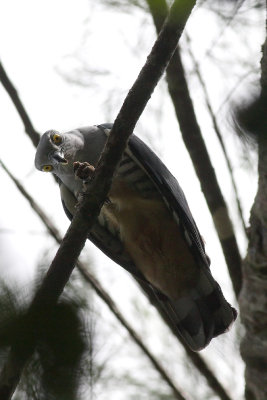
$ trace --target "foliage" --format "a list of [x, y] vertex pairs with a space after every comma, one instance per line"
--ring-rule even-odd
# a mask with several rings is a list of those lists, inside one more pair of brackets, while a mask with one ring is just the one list
[[9, 287], [2, 282], [1, 286], [0, 307], [0, 338], [1, 362], [5, 360], [7, 354], [6, 350], [11, 346], [17, 349], [21, 355], [36, 343], [36, 348], [30, 361], [25, 368], [24, 375], [17, 398], [23, 398], [22, 391], [25, 391], [26, 398], [36, 400], [49, 399], [53, 400], [60, 399], [73, 400], [78, 398], [79, 389], [84, 378], [89, 373], [85, 361], [92, 352], [92, 341], [89, 341], [82, 313], [84, 302], [77, 297], [75, 299], [64, 295], [53, 309], [42, 307], [42, 309], [30, 310], [29, 305], [34, 291], [29, 297], [29, 288], [24, 291]]

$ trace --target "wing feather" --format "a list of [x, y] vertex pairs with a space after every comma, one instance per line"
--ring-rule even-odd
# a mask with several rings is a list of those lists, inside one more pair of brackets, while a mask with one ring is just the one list
[[[163, 199], [171, 214], [183, 233], [184, 239], [190, 249], [201, 272], [199, 280], [195, 288], [190, 290], [187, 295], [175, 300], [171, 299], [150, 284], [138, 269], [125, 249], [115, 228], [110, 225], [112, 221], [103, 222], [103, 216], [99, 217], [88, 238], [110, 258], [131, 273], [135, 277], [150, 300], [172, 327], [172, 330], [180, 334], [191, 349], [195, 351], [202, 349], [209, 343], [211, 339], [221, 333], [225, 332], [236, 317], [236, 312], [225, 300], [218, 284], [211, 275], [209, 267], [209, 259], [205, 252], [204, 244], [188, 205], [183, 192], [176, 180], [157, 156], [136, 136], [132, 135], [129, 140], [128, 145], [120, 166], [119, 173], [128, 173], [134, 185], [138, 185], [147, 193], [152, 192], [155, 196], [155, 189]], [[73, 194], [61, 183], [61, 194], [63, 206], [67, 216], [71, 219], [74, 212], [74, 205], [76, 200]], [[108, 135], [112, 125], [108, 124], [97, 125], [101, 131]]]

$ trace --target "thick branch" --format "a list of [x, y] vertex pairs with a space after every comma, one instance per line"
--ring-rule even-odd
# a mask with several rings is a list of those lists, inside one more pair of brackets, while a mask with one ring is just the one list
[[[200, 355], [194, 352], [190, 351], [186, 345], [184, 345], [186, 351], [189, 357], [195, 366], [199, 371], [206, 379], [209, 386], [211, 387], [221, 400], [228, 400], [230, 399], [228, 395], [222, 386], [206, 363]], [[168, 320], [164, 311], [159, 309], [159, 303], [155, 304], [155, 300], [154, 296], [150, 295], [147, 290], [143, 289], [151, 302], [158, 310], [165, 322], [170, 328], [173, 332], [173, 333], [177, 338], [177, 332], [173, 328], [172, 322]], [[100, 283], [94, 284], [96, 281], [94, 277], [90, 274], [90, 282], [92, 286], [103, 300], [106, 301], [104, 296], [103, 298], [103, 291], [101, 294]], [[14, 364], [11, 358], [11, 366], [10, 371], [13, 371], [14, 378], [16, 370], [20, 368], [19, 363], [15, 360]], [[46, 216], [42, 214], [41, 210], [36, 205], [36, 213], [37, 211], [46, 223]], [[48, 224], [47, 227], [53, 237], [53, 232], [55, 232]], [[32, 199], [28, 199], [32, 205], [33, 209], [34, 207], [32, 201]], [[27, 128], [25, 124], [25, 129], [27, 133]], [[80, 264], [78, 262], [78, 268], [80, 268]], [[8, 92], [10, 96], [13, 93]], [[22, 189], [18, 186], [19, 190]], [[28, 115], [27, 117], [28, 121], [29, 119]]]
[[35, 147], [37, 146], [40, 138], [38, 133], [37, 132], [34, 128], [30, 119], [29, 118], [27, 113], [19, 97], [16, 89], [13, 85], [8, 76], [0, 60], [0, 80], [8, 93], [12, 101], [22, 120], [25, 127], [25, 129], [33, 143]]
[[[199, 371], [206, 379], [209, 386], [211, 387], [221, 400], [229, 400], [229, 397], [211, 370], [200, 355], [194, 352], [190, 351], [188, 347], [183, 344], [188, 356]], [[34, 205], [32, 198], [28, 198], [26, 194], [23, 191], [21, 186], [17, 181], [17, 186], [21, 193], [25, 195], [31, 205], [47, 225], [47, 227], [52, 236], [56, 233], [54, 229], [49, 224], [46, 216], [42, 212], [38, 205]], [[177, 338], [177, 332], [173, 328], [172, 322], [167, 319], [164, 310], [159, 310], [159, 304], [155, 302], [155, 297], [151, 295], [143, 288], [151, 303], [155, 306], [165, 322], [170, 328], [173, 332], [173, 333]], [[100, 283], [98, 282], [94, 284], [96, 281], [94, 277], [90, 274], [90, 282], [97, 293], [105, 302], [105, 297], [100, 289]], [[18, 362], [14, 361], [14, 365], [11, 369], [15, 374], [15, 371], [19, 366]], [[77, 265], [80, 270], [79, 261]], [[58, 238], [60, 236], [56, 235]]]
[[[137, 333], [126, 320], [117, 307], [117, 306], [113, 300], [101, 285], [99, 281], [89, 272], [85, 264], [79, 261], [76, 264], [86, 282], [90, 284], [97, 294], [104, 302], [125, 329], [126, 329], [133, 340], [141, 350], [148, 358], [163, 380], [171, 389], [176, 399], [181, 400], [185, 400], [185, 398], [172, 380], [167, 372], [150, 351]], [[50, 234], [59, 245], [62, 241], [62, 238], [58, 230], [51, 220], [39, 206], [32, 197], [21, 184], [12, 174], [0, 159], [0, 164], [23, 196], [28, 201], [32, 208], [39, 217], [47, 229]], [[15, 371], [15, 364], [13, 367], [13, 374]]]
[[[125, 319], [118, 309], [115, 303], [101, 285], [99, 281], [89, 272], [84, 264], [78, 261], [76, 265], [84, 278], [92, 287], [100, 298], [101, 298], [111, 311], [124, 327], [135, 342], [146, 355], [159, 373], [173, 391], [176, 397], [182, 399], [181, 394], [164, 369], [157, 361], [153, 355], [145, 345], [139, 336]], [[192, 351], [183, 343], [183, 344], [188, 356], [199, 371], [206, 379], [209, 386], [211, 387], [221, 400], [231, 400], [230, 398], [213, 373], [200, 355]], [[0, 163], [5, 171], [14, 183], [19, 191], [24, 196], [46, 227], [51, 236], [60, 244], [62, 240], [60, 233], [52, 222], [35, 201], [15, 177], [11, 173], [0, 159]], [[166, 313], [162, 312], [158, 307], [158, 304], [154, 304], [153, 297], [152, 295], [149, 299], [157, 308], [162, 317], [170, 328], [176, 337], [177, 333], [172, 324], [166, 317]], [[12, 354], [12, 369], [15, 379], [17, 375], [16, 368], [21, 368]]]
[[195, 2], [191, 0], [176, 0], [173, 5], [170, 11], [169, 17], [153, 47], [149, 56], [137, 79], [129, 92], [115, 121], [104, 150], [96, 167], [95, 175], [88, 186], [88, 188], [59, 249], [52, 263], [45, 280], [37, 295], [35, 302], [36, 304], [42, 301], [46, 303], [55, 301], [61, 293], [66, 283], [78, 257], [84, 245], [90, 230], [108, 194], [111, 184], [113, 174], [121, 158], [129, 137], [133, 131], [134, 127], [153, 91], [163, 73], [166, 66], [176, 47], [186, 21]]
[[258, 110], [253, 122], [255, 129], [254, 133], [258, 140], [258, 170], [259, 178], [257, 194], [251, 211], [250, 222], [251, 226], [250, 231], [250, 237], [246, 259], [244, 260], [243, 267], [244, 284], [239, 298], [241, 319], [246, 329], [246, 331], [241, 343], [241, 353], [246, 365], [245, 375], [246, 379], [246, 388], [245, 392], [247, 400], [261, 400], [267, 398], [267, 312], [266, 306], [267, 302], [267, 194], [267, 135], [266, 112], [267, 86], [267, 29], [266, 31], [266, 38], [263, 47], [263, 54], [261, 62], [261, 95], [257, 103]]
[[[122, 107], [115, 121], [104, 151], [97, 166], [94, 178], [88, 186], [88, 190], [81, 203], [47, 273], [40, 288], [37, 293], [31, 306], [30, 311], [40, 310], [44, 307], [51, 306], [56, 302], [68, 280], [87, 238], [89, 232], [99, 213], [110, 188], [112, 177], [124, 150], [128, 139], [133, 130], [135, 125], [170, 59], [176, 47], [185, 24], [195, 3], [193, 0], [175, 0], [170, 11], [169, 17], [160, 34], [147, 60], [131, 90], [128, 94]], [[11, 386], [8, 378], [5, 383], [9, 386], [6, 391], [5, 399], [10, 399], [19, 379], [19, 375]], [[22, 355], [21, 365], [25, 362], [32, 352], [32, 348]], [[19, 353], [19, 348], [10, 350], [12, 355], [16, 349]]]
[[[221, 191], [204, 141], [197, 121], [184, 72], [179, 50], [178, 47], [175, 51], [166, 71], [167, 75], [167, 80], [170, 94], [175, 110], [180, 127], [184, 142], [190, 155], [204, 195], [215, 225], [230, 275], [235, 293], [237, 297], [240, 291], [242, 282], [241, 267], [241, 259], [231, 220], [229, 216], [227, 206]], [[168, 9], [165, 0], [147, 0], [156, 26], [158, 32], [161, 27]]]

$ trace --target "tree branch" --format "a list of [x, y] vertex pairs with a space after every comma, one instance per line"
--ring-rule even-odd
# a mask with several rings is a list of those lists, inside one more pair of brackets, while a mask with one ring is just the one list
[[211, 118], [214, 130], [216, 134], [222, 150], [228, 170], [233, 189], [235, 197], [237, 208], [242, 225], [245, 236], [247, 237], [247, 232], [246, 225], [240, 200], [236, 183], [234, 177], [232, 164], [227, 152], [224, 141], [223, 136], [219, 127], [216, 116], [213, 110], [207, 89], [202, 74], [201, 74], [199, 65], [191, 49], [190, 42], [190, 38], [187, 33], [185, 36], [187, 42], [188, 48], [188, 52], [192, 60], [194, 66], [194, 70], [196, 74], [203, 91], [204, 95], [205, 102]]
[[34, 128], [30, 119], [29, 118], [27, 113], [18, 95], [17, 91], [10, 80], [0, 60], [0, 80], [10, 97], [23, 122], [26, 131], [32, 141], [32, 142], [35, 147], [38, 145], [40, 137], [36, 130]]
[[[180, 55], [179, 49], [177, 47], [166, 70], [168, 86], [170, 94], [175, 110], [180, 127], [184, 142], [190, 155], [196, 173], [199, 179], [203, 193], [212, 216], [213, 220], [221, 245], [232, 282], [235, 294], [237, 298], [240, 291], [242, 283], [241, 264], [241, 258], [229, 213], [212, 165], [209, 156], [208, 152], [199, 127], [190, 95]], [[159, 32], [168, 11], [166, 0], [147, 0], [157, 31]]]
[[[189, 350], [188, 347], [181, 342], [183, 344], [188, 356], [199, 371], [207, 380], [207, 384], [211, 387], [221, 400], [230, 400], [230, 399], [227, 393], [211, 370], [202, 357], [198, 354]], [[151, 303], [155, 306], [163, 319], [172, 331], [177, 338], [177, 332], [173, 328], [172, 324], [170, 322], [166, 317], [166, 315], [163, 311], [159, 309], [158, 304], [155, 304], [155, 298], [146, 291], [146, 293]], [[100, 283], [94, 284], [95, 279], [91, 274], [91, 280], [92, 286], [96, 291], [102, 299], [101, 291], [99, 288]], [[11, 97], [13, 92], [8, 92]], [[15, 363], [14, 367], [19, 365]], [[16, 371], [12, 367], [11, 370]], [[25, 129], [27, 133], [27, 130], [25, 125]], [[27, 117], [28, 121], [29, 119], [28, 115]], [[44, 221], [46, 218], [44, 215]], [[53, 232], [49, 232], [52, 234], [53, 236]], [[106, 300], [103, 298], [104, 302]], [[78, 267], [79, 269], [79, 262]]]
[[[40, 311], [54, 304], [62, 292], [73, 270], [78, 257], [85, 243], [89, 232], [99, 213], [110, 188], [113, 174], [119, 162], [126, 145], [127, 141], [133, 130], [135, 125], [169, 61], [176, 47], [186, 22], [195, 3], [193, 0], [175, 0], [171, 9], [167, 20], [151, 51], [146, 62], [133, 86], [129, 92], [121, 109], [115, 121], [104, 150], [97, 165], [94, 177], [88, 186], [88, 189], [80, 204], [67, 232], [45, 277], [30, 307], [30, 312]], [[33, 346], [21, 354], [19, 344], [11, 350], [9, 361], [14, 354], [20, 354], [20, 368], [12, 382], [6, 373], [5, 376], [3, 400], [10, 399], [18, 382], [23, 366], [33, 350]], [[4, 367], [5, 372], [10, 371], [8, 363]]]
[[[199, 373], [203, 375], [207, 381], [207, 384], [211, 387], [221, 400], [230, 400], [228, 395], [209, 367], [204, 360], [200, 355], [190, 350], [185, 344], [181, 342], [184, 347], [186, 351], [188, 356], [199, 371]], [[19, 190], [26, 198], [42, 220], [46, 226], [51, 235], [61, 242], [60, 236], [59, 232], [55, 230], [56, 228], [51, 225], [49, 220], [32, 198], [28, 195], [20, 184], [9, 172], [2, 162], [2, 165]], [[83, 266], [83, 270], [81, 269], [81, 265], [78, 260], [77, 266], [80, 270], [85, 279], [90, 283], [96, 292], [110, 308], [113, 313], [112, 307], [110, 307], [108, 299], [110, 299], [108, 295], [100, 285], [100, 284], [92, 274], [88, 274], [87, 270]], [[158, 304], [155, 303], [155, 299], [152, 294], [148, 293], [148, 291], [141, 287], [146, 294], [151, 303], [156, 307], [159, 313], [165, 322], [173, 332], [174, 336], [178, 338], [181, 341], [180, 337], [177, 337], [177, 332], [173, 328], [173, 324], [166, 318], [166, 314], [163, 310], [159, 309]], [[14, 366], [11, 370], [15, 371]], [[112, 298], [110, 303], [112, 305]], [[128, 328], [125, 326], [126, 330]]]
[[266, 306], [267, 302], [267, 201], [267, 122], [266, 113], [267, 91], [267, 28], [265, 34], [266, 34], [265, 41], [262, 48], [261, 71], [261, 93], [259, 98], [253, 104], [254, 113], [250, 111], [248, 117], [253, 127], [253, 134], [256, 136], [258, 144], [258, 173], [259, 177], [257, 194], [251, 211], [250, 222], [250, 235], [247, 255], [244, 261], [243, 266], [244, 283], [242, 289], [239, 300], [241, 318], [246, 330], [242, 340], [240, 350], [246, 366], [245, 372], [246, 384], [245, 394], [247, 400], [259, 400], [267, 398], [267, 312]]
[[[154, 367], [173, 393], [176, 399], [181, 400], [185, 400], [185, 397], [181, 394], [181, 390], [177, 388], [177, 387], [167, 372], [157, 359], [153, 355], [144, 343], [138, 333], [134, 330], [121, 313], [113, 300], [101, 285], [99, 281], [89, 271], [85, 264], [78, 260], [76, 265], [81, 274], [86, 282], [90, 284], [97, 294], [103, 301], [125, 329], [126, 329], [133, 340], [150, 361]], [[62, 238], [58, 230], [51, 220], [39, 206], [18, 180], [17, 180], [0, 159], [0, 164], [9, 177], [23, 196], [29, 203], [34, 211], [39, 217], [47, 229], [50, 234], [59, 245], [62, 241]]]

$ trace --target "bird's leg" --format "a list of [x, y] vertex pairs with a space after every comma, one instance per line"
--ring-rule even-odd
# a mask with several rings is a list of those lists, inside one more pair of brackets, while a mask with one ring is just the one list
[[73, 167], [75, 175], [75, 177], [76, 177], [83, 180], [85, 182], [89, 180], [93, 174], [95, 170], [94, 166], [92, 165], [87, 162], [81, 162], [77, 161], [73, 163]]
[[95, 170], [94, 166], [90, 164], [87, 162], [81, 162], [77, 161], [73, 163], [73, 169], [75, 174], [75, 178], [77, 179], [81, 179], [83, 182], [83, 188], [82, 192], [79, 193], [77, 197], [79, 202], [82, 198], [87, 187], [87, 185]]
[[[87, 185], [95, 170], [95, 167], [87, 162], [81, 162], [77, 161], [73, 163], [73, 167], [75, 175], [75, 178], [82, 179], [83, 181], [83, 192], [80, 192], [78, 196], [78, 200], [82, 198], [83, 194], [83, 193], [86, 189]], [[111, 204], [110, 198], [106, 198], [105, 203], [109, 205]]]

